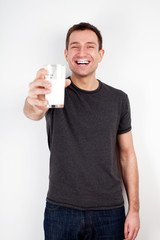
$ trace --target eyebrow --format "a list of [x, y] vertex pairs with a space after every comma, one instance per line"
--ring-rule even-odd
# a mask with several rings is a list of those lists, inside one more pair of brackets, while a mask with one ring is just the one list
[[79, 42], [71, 42], [70, 45], [77, 44], [79, 44]]
[[[71, 42], [70, 45], [77, 44], [81, 44], [78, 42]], [[95, 42], [88, 42], [85, 44], [92, 44], [97, 45]]]

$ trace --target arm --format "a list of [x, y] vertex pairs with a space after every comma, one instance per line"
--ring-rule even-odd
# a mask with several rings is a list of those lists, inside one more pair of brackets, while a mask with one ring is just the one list
[[134, 149], [132, 135], [131, 131], [128, 132], [123, 134], [119, 134], [117, 137], [118, 143], [120, 163], [122, 173], [122, 177], [127, 194], [129, 206], [128, 213], [126, 219], [124, 228], [125, 238], [127, 240], [134, 240], [136, 237], [139, 230], [140, 225], [139, 218], [139, 182], [138, 171], [136, 155]]

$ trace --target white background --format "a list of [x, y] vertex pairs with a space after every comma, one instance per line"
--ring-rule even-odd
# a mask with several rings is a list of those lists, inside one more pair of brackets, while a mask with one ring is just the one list
[[159, 134], [160, 116], [159, 109], [160, 99], [159, 95], [160, 67], [160, 0], [109, 0], [101, 0], [97, 1], [89, 0], [76, 1], [72, 0], [56, 0], [52, 1], [32, 0], [25, 1], [21, 0], [0, 0], [0, 79], [1, 83], [0, 92], [0, 181], [0, 239], [7, 240], [43, 240], [43, 216], [46, 196], [48, 188], [49, 156], [47, 141], [45, 119], [38, 121], [32, 121], [26, 118], [23, 113], [23, 105], [28, 92], [28, 83], [34, 80], [37, 71], [41, 65], [48, 63], [65, 63], [64, 54], [66, 31], [74, 24], [85, 20], [98, 27], [103, 35], [105, 54], [104, 58], [97, 72], [97, 77], [102, 81], [114, 87], [119, 88], [126, 92], [130, 99], [132, 114], [132, 129], [138, 162], [140, 179], [141, 227], [137, 240], [148, 240], [159, 239], [160, 209], [159, 205], [160, 201], [160, 146]]

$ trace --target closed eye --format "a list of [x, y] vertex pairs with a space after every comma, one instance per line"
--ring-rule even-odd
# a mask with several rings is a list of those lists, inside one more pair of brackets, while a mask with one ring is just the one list
[[70, 47], [73, 48], [79, 48], [75, 46], [72, 46], [74, 47]]

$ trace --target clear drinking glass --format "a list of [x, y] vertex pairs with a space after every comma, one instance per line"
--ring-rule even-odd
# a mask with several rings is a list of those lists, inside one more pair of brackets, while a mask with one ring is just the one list
[[45, 95], [46, 100], [48, 100], [48, 104], [47, 107], [50, 108], [62, 108], [64, 107], [65, 89], [65, 81], [66, 69], [64, 65], [58, 64], [53, 65], [51, 64], [47, 64], [49, 65], [45, 65], [42, 67], [48, 70], [48, 75], [45, 76], [45, 80], [47, 80], [51, 82], [52, 83], [51, 92], [51, 93]]

